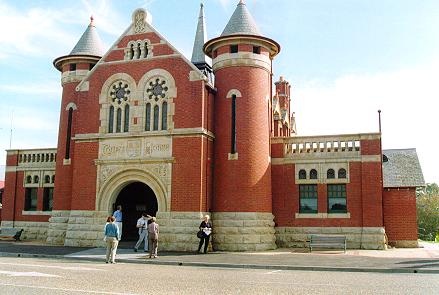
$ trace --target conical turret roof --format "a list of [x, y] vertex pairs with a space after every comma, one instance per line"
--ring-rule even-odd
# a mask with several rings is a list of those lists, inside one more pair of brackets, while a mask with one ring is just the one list
[[93, 17], [90, 18], [91, 22], [69, 55], [84, 55], [99, 56], [103, 56], [105, 52], [104, 47], [93, 22]]
[[193, 49], [191, 61], [192, 63], [197, 64], [206, 63], [206, 57], [204, 52], [203, 49], [204, 44], [207, 40], [206, 25], [205, 21], [204, 14], [203, 4], [200, 4], [200, 9], [197, 27], [196, 35], [195, 37]]
[[247, 8], [243, 0], [240, 0], [234, 12], [221, 35], [222, 36], [242, 34], [247, 35], [255, 35], [262, 36], [253, 18]]

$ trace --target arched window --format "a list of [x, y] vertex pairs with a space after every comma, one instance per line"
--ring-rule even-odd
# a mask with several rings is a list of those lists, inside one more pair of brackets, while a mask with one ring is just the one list
[[318, 174], [316, 169], [311, 169], [310, 174], [310, 179], [316, 179], [318, 178]]
[[53, 175], [52, 178], [52, 183], [56, 182], [55, 181], [55, 175]]
[[330, 179], [334, 179], [335, 177], [335, 173], [334, 169], [328, 169], [327, 172], [327, 178]]
[[158, 130], [159, 120], [159, 108], [156, 104], [156, 106], [154, 106], [154, 117], [153, 126], [153, 130]]
[[151, 129], [151, 105], [152, 104], [148, 103], [146, 105], [145, 123], [145, 131], [150, 131]]
[[28, 184], [32, 183], [32, 178], [29, 174], [26, 178], [26, 183], [28, 183]]
[[39, 178], [36, 174], [33, 179], [34, 181], [34, 183], [39, 183]]
[[130, 123], [129, 116], [129, 105], [127, 105], [125, 106], [124, 115], [124, 132], [128, 132], [129, 130], [129, 121]]
[[306, 179], [307, 177], [307, 175], [306, 170], [302, 169], [299, 171], [299, 179]]
[[163, 130], [167, 130], [167, 102], [163, 102], [162, 107], [162, 124], [161, 129]]
[[114, 107], [112, 106], [110, 106], [109, 113], [108, 131], [109, 133], [113, 133], [114, 116]]
[[117, 108], [116, 119], [116, 133], [122, 132], [121, 131], [122, 112], [121, 108]]
[[47, 175], [45, 177], [45, 183], [50, 183], [50, 177], [51, 176]]
[[342, 168], [338, 170], [338, 178], [346, 178], [346, 170]]

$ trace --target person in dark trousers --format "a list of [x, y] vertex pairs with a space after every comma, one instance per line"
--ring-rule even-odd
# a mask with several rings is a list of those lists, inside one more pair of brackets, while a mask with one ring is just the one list
[[212, 230], [212, 225], [210, 221], [208, 220], [210, 219], [209, 215], [205, 215], [203, 220], [200, 225], [199, 228], [202, 232], [202, 236], [199, 243], [198, 250], [199, 251], [196, 252], [201, 253], [201, 249], [204, 242], [204, 254], [207, 254], [207, 251], [209, 243], [210, 237]]

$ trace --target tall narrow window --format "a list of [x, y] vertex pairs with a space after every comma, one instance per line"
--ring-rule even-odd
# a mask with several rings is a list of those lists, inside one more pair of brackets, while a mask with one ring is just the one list
[[108, 131], [109, 133], [113, 133], [114, 117], [114, 107], [112, 106], [110, 106], [109, 113]]
[[160, 129], [164, 130], [167, 130], [167, 103], [165, 102], [163, 102], [162, 107], [162, 128]]
[[37, 188], [26, 188], [25, 195], [25, 199], [24, 210], [27, 211], [36, 211], [37, 207]]
[[313, 184], [309, 185], [299, 185], [299, 213], [316, 213], [318, 212], [317, 203], [317, 186], [316, 184]]
[[154, 117], [153, 126], [153, 130], [158, 130], [159, 120], [159, 108], [156, 104], [156, 106], [154, 106]]
[[232, 101], [231, 116], [232, 120], [231, 125], [231, 154], [235, 154], [237, 152], [236, 141], [236, 95], [232, 95]]
[[52, 211], [53, 207], [53, 188], [51, 187], [46, 187], [45, 189], [44, 187], [43, 200], [43, 211]]
[[316, 179], [318, 178], [318, 174], [316, 169], [311, 169], [310, 174], [310, 179]]
[[117, 109], [116, 120], [116, 131], [117, 133], [121, 132], [121, 128], [122, 114], [121, 108], [119, 108]]
[[346, 198], [346, 185], [344, 184], [329, 184], [327, 188], [328, 198], [328, 213], [346, 213], [347, 211]]
[[128, 132], [129, 130], [129, 105], [127, 105], [125, 106], [124, 115], [124, 132]]
[[151, 129], [151, 104], [149, 103], [147, 103], [146, 106], [145, 124], [145, 131], [150, 131]]
[[71, 107], [68, 112], [68, 118], [67, 127], [66, 138], [65, 157], [65, 159], [70, 159], [70, 150], [71, 136], [72, 120], [73, 112], [73, 108]]

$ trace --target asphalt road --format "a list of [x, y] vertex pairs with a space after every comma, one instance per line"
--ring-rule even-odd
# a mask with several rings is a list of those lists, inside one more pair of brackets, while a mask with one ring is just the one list
[[373, 273], [296, 271], [274, 270], [190, 267], [182, 266], [148, 265], [126, 263], [108, 264], [100, 262], [81, 262], [66, 260], [43, 259], [33, 258], [12, 258], [0, 257], [0, 294], [160, 294], [341, 294], [438, 294], [439, 282], [437, 274], [393, 274]]

